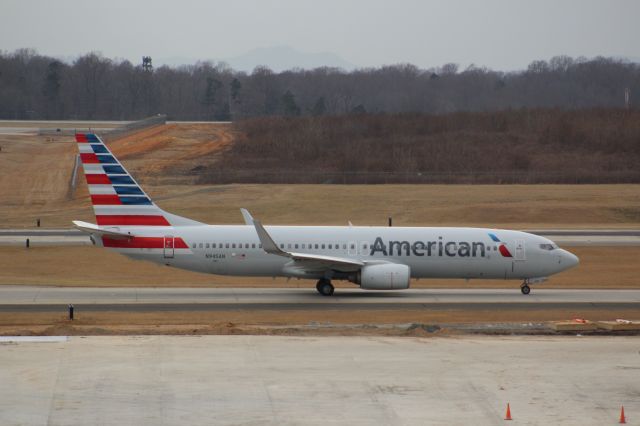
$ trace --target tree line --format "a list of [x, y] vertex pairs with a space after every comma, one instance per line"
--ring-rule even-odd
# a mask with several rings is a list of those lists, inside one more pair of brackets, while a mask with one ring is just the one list
[[590, 59], [560, 56], [531, 63], [525, 71], [504, 72], [471, 65], [464, 69], [453, 63], [425, 70], [409, 64], [360, 69], [349, 72], [336, 68], [297, 69], [276, 73], [265, 67], [257, 67], [250, 73], [235, 71], [223, 63], [200, 62], [190, 65], [146, 69], [129, 61], [107, 58], [97, 53], [88, 53], [69, 63], [40, 54], [31, 49], [20, 49], [13, 52], [0, 52], [0, 119], [77, 119], [132, 120], [160, 113], [174, 120], [234, 120], [265, 116], [316, 116], [373, 113], [415, 113], [444, 114], [458, 111], [481, 112], [514, 109], [549, 108], [572, 109], [603, 107], [623, 107], [627, 88], [632, 101], [640, 98], [640, 65], [619, 59], [599, 57]]
[[207, 167], [202, 166], [192, 171], [204, 183], [482, 183], [639, 183], [640, 176], [640, 110], [610, 109], [561, 110], [557, 109], [522, 109], [494, 112], [460, 112], [434, 115], [410, 113], [396, 114], [363, 114], [319, 117], [260, 117], [234, 122], [236, 141]]

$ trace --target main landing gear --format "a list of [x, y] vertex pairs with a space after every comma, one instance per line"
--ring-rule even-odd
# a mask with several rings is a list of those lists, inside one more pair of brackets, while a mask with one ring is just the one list
[[329, 296], [333, 295], [334, 291], [334, 287], [329, 279], [324, 278], [319, 280], [316, 286], [317, 291], [324, 296]]
[[527, 295], [529, 294], [531, 290], [528, 284], [526, 282], [521, 285], [521, 290], [522, 294]]

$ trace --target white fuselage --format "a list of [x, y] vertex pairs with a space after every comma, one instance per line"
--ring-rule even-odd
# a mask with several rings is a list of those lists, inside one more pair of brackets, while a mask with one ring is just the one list
[[[285, 251], [328, 256], [371, 262], [403, 264], [409, 266], [412, 278], [518, 279], [529, 279], [549, 276], [575, 266], [579, 261], [573, 254], [558, 248], [548, 239], [525, 232], [479, 228], [429, 227], [293, 226], [267, 226], [266, 229], [276, 244]], [[122, 227], [118, 229], [140, 236], [163, 238], [165, 248], [114, 248], [119, 252], [136, 259], [151, 261], [193, 271], [224, 275], [255, 276], [280, 276], [316, 279], [326, 276], [326, 270], [307, 268], [303, 271], [293, 267], [291, 259], [264, 252], [255, 228], [249, 225], [228, 226], [214, 225], [166, 227]], [[505, 246], [507, 257], [500, 248], [501, 244]], [[342, 279], [338, 269], [334, 278]], [[95, 243], [103, 245], [98, 237]]]

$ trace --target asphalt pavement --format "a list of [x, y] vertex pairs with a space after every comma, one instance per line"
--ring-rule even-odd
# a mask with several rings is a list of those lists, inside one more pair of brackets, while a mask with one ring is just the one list
[[530, 295], [522, 295], [517, 287], [510, 289], [413, 289], [402, 291], [381, 291], [377, 292], [338, 288], [332, 297], [321, 296], [312, 288], [103, 288], [31, 286], [0, 286], [0, 312], [42, 312], [57, 311], [71, 304], [84, 311], [122, 311], [126, 312], [256, 310], [420, 310], [446, 310], [450, 309], [469, 310], [531, 310], [564, 309], [636, 309], [640, 312], [640, 290], [566, 290], [534, 288]]

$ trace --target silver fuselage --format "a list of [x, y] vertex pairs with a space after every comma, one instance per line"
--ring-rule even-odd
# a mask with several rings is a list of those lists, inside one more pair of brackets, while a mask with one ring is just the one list
[[[578, 262], [577, 256], [558, 247], [551, 250], [540, 248], [546, 244], [553, 244], [550, 240], [536, 235], [518, 231], [478, 228], [432, 227], [292, 226], [266, 226], [267, 230], [277, 245], [286, 251], [330, 256], [364, 261], [368, 263], [390, 262], [409, 266], [412, 278], [518, 279], [529, 279], [549, 276], [575, 266]], [[247, 225], [232, 226], [216, 225], [165, 227], [122, 227], [116, 229], [129, 232], [137, 236], [162, 237], [165, 242], [164, 248], [114, 248], [119, 252], [136, 259], [150, 261], [192, 271], [222, 275], [321, 278], [324, 274], [308, 271], [301, 275], [290, 267], [291, 259], [267, 253], [262, 249], [255, 227]], [[500, 248], [502, 244], [511, 257], [505, 256]], [[102, 245], [101, 238], [96, 238], [96, 244]]]

